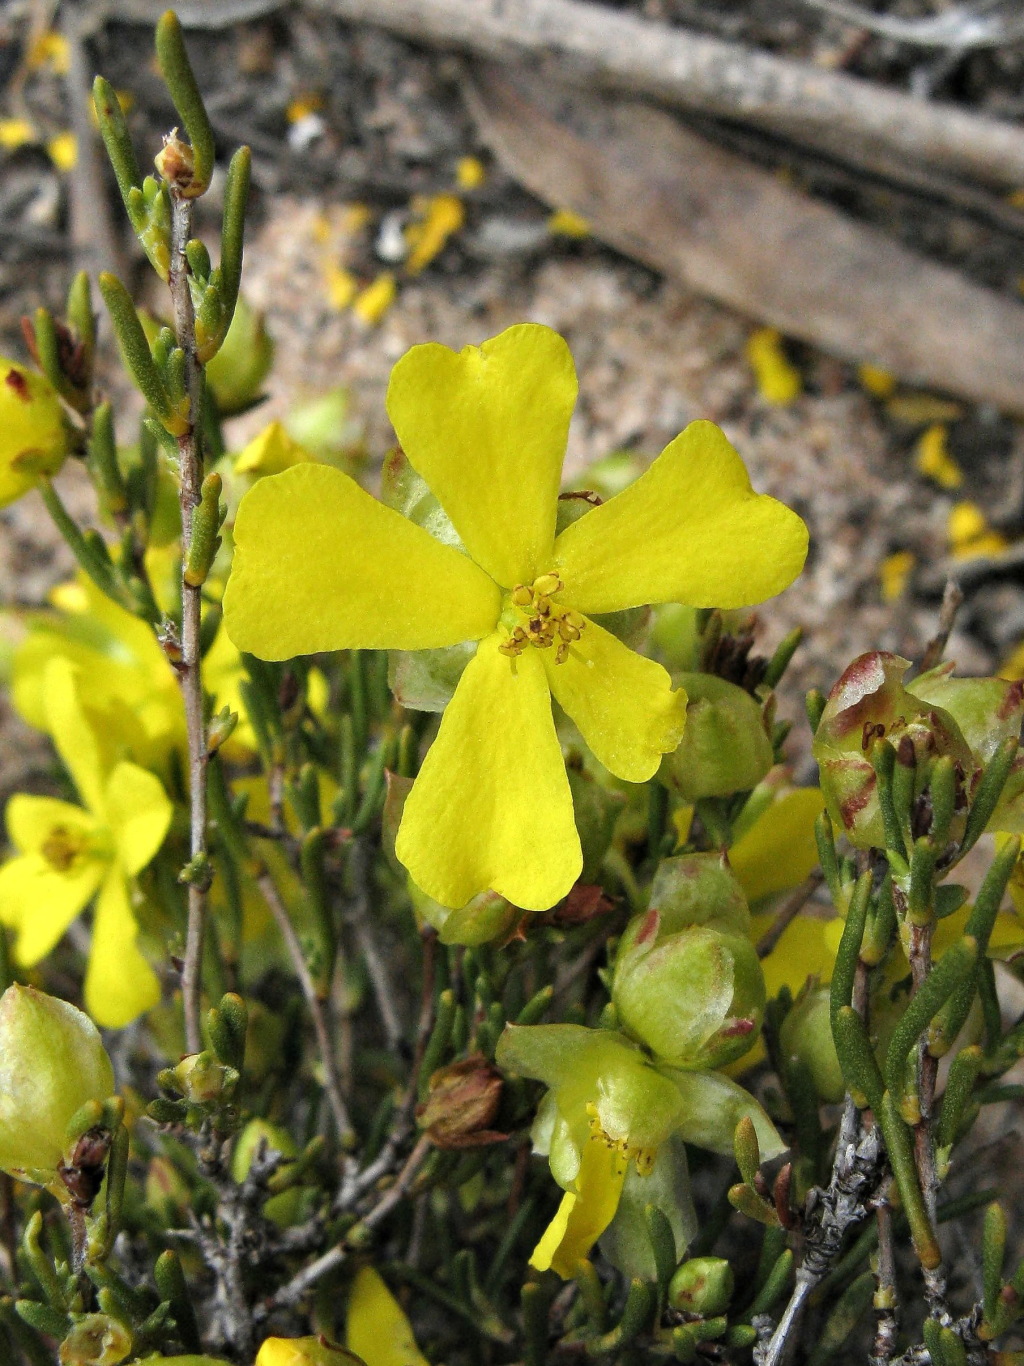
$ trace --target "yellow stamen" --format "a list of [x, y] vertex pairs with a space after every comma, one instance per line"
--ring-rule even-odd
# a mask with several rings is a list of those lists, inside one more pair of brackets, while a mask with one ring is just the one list
[[41, 847], [41, 853], [54, 870], [60, 873], [68, 873], [86, 849], [86, 841], [82, 834], [74, 832], [61, 824], [51, 830]]
[[526, 619], [525, 627], [518, 624], [512, 629], [508, 641], [499, 647], [502, 653], [514, 658], [529, 645], [543, 649], [556, 647], [556, 663], [564, 663], [569, 656], [571, 645], [580, 639], [587, 620], [578, 612], [553, 602], [552, 598], [565, 588], [558, 573], [548, 572], [537, 577], [531, 585], [517, 584], [508, 597], [511, 605], [520, 611]]

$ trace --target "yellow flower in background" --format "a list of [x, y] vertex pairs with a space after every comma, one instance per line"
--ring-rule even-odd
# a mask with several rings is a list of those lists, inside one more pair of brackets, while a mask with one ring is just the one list
[[879, 566], [879, 576], [882, 599], [887, 603], [895, 602], [904, 594], [911, 574], [916, 564], [917, 558], [913, 552], [906, 550], [895, 552], [883, 559]]
[[[753, 904], [766, 897], [797, 887], [818, 864], [818, 855], [814, 832], [815, 821], [824, 809], [824, 798], [818, 788], [786, 788], [774, 794], [770, 803], [747, 830], [742, 832], [728, 851], [729, 863], [749, 902]], [[765, 780], [763, 787], [777, 787], [785, 770], [776, 768]]]
[[237, 648], [270, 659], [347, 648], [420, 650], [478, 641], [404, 809], [396, 850], [417, 885], [442, 906], [460, 907], [490, 889], [525, 909], [546, 910], [568, 892], [583, 866], [571, 796], [551, 711], [552, 694], [576, 724], [595, 756], [619, 779], [646, 782], [681, 738], [686, 699], [659, 664], [633, 653], [592, 616], [666, 600], [729, 608], [761, 601], [789, 585], [804, 563], [808, 535], [800, 519], [776, 500], [754, 493], [741, 460], [718, 428], [707, 422], [692, 423], [633, 485], [554, 536], [561, 465], [578, 384], [566, 342], [548, 328], [526, 323], [458, 354], [436, 344], [415, 347], [394, 367], [387, 409], [408, 460], [438, 497], [464, 549], [448, 545], [377, 501], [337, 469], [306, 464], [259, 481], [241, 502], [235, 528], [235, 559], [224, 602], [228, 631]]
[[352, 1287], [347, 1312], [346, 1336], [347, 1346], [369, 1366], [430, 1366], [416, 1344], [410, 1324], [400, 1306], [377, 1271], [369, 1266], [363, 1266], [357, 1274]]
[[560, 236], [575, 240], [583, 240], [591, 235], [591, 228], [587, 219], [574, 211], [566, 209], [558, 209], [550, 216], [547, 222], [547, 230], [553, 236]]
[[397, 294], [397, 285], [393, 272], [385, 271], [378, 275], [374, 281], [357, 294], [351, 304], [352, 311], [366, 326], [373, 326], [380, 322], [394, 302]]
[[453, 194], [440, 194], [430, 197], [415, 197], [412, 203], [414, 218], [405, 229], [405, 240], [410, 252], [405, 262], [406, 272], [411, 275], [419, 274], [443, 249], [451, 236], [461, 229], [465, 220], [465, 211], [462, 201]]
[[863, 363], [858, 368], [857, 375], [861, 386], [871, 395], [876, 398], [883, 399], [891, 397], [895, 392], [897, 385], [896, 378], [891, 372], [868, 363]]
[[56, 474], [68, 454], [68, 432], [58, 394], [44, 377], [10, 360], [0, 357], [0, 508], [10, 504], [30, 490], [41, 477]]
[[73, 169], [77, 163], [78, 157], [78, 150], [77, 139], [72, 131], [66, 130], [54, 136], [47, 144], [47, 152], [53, 164], [57, 170], [66, 173]]
[[234, 470], [236, 474], [248, 474], [263, 475], [277, 473], [296, 464], [313, 459], [312, 455], [291, 437], [281, 422], [273, 420], [247, 444], [235, 459]]
[[82, 807], [48, 797], [17, 794], [7, 803], [7, 832], [18, 854], [0, 869], [0, 922], [16, 931], [15, 958], [26, 967], [37, 963], [51, 950], [80, 912], [95, 898], [90, 954], [85, 983], [85, 1003], [94, 1020], [107, 1027], [122, 1027], [158, 1001], [160, 994], [158, 979], [136, 944], [138, 929], [132, 909], [132, 879], [153, 859], [165, 838], [172, 816], [172, 806], [157, 777], [137, 765], [122, 761], [109, 766], [80, 701], [78, 673], [67, 660], [57, 658], [48, 664], [43, 685], [48, 729], [84, 803]]

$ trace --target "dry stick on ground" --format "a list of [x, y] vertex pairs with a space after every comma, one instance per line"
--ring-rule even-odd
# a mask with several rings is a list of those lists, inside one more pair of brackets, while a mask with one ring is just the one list
[[[539, 197], [584, 215], [598, 238], [689, 287], [849, 361], [870, 360], [906, 380], [988, 401], [1008, 412], [1024, 412], [1024, 305], [969, 283], [955, 271], [918, 256], [879, 231], [854, 220], [701, 138], [668, 114], [631, 102], [567, 91], [530, 73], [479, 70], [467, 92], [484, 136], [510, 172]], [[971, 329], [950, 329], [949, 318], [971, 318]]]
[[192, 236], [193, 200], [182, 195], [171, 182], [171, 252], [169, 281], [177, 342], [184, 354], [186, 390], [190, 401], [189, 428], [178, 439], [183, 556], [181, 659], [177, 669], [184, 700], [189, 760], [190, 826], [190, 880], [188, 884], [188, 920], [185, 953], [181, 975], [187, 1051], [195, 1054], [203, 1048], [201, 1025], [201, 974], [208, 883], [207, 856], [207, 775], [208, 755], [201, 670], [201, 588], [188, 583], [185, 573], [191, 543], [194, 511], [200, 503], [203, 474], [202, 433], [203, 374], [197, 353], [194, 315], [185, 249]]
[[775, 128], [805, 141], [842, 134], [847, 155], [883, 149], [898, 157], [951, 170], [984, 183], [1012, 187], [1024, 182], [1024, 129], [945, 105], [923, 101], [860, 79], [578, 0], [409, 0], [314, 0], [315, 5], [345, 19], [385, 27], [406, 37], [502, 61], [526, 61], [534, 68], [547, 57], [554, 61], [547, 78], [568, 76], [590, 85], [647, 96], [672, 105]]

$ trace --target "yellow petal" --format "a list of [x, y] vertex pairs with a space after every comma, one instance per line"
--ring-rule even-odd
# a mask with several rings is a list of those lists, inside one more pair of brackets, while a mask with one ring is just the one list
[[824, 808], [824, 800], [818, 788], [796, 789], [777, 798], [742, 837], [729, 850], [729, 862], [749, 902], [798, 886], [818, 863], [818, 855], [814, 832], [815, 823]]
[[129, 875], [135, 875], [150, 862], [162, 844], [172, 819], [173, 807], [160, 782], [154, 775], [132, 763], [122, 762], [114, 768], [107, 783], [106, 802], [109, 819], [122, 866]]
[[122, 870], [115, 865], [110, 870], [101, 888], [94, 915], [91, 948], [84, 989], [85, 1004], [90, 1015], [99, 1025], [109, 1028], [122, 1028], [160, 1000], [159, 980], [136, 945], [138, 929], [130, 904], [128, 888]]
[[0, 922], [18, 930], [14, 956], [25, 966], [31, 966], [39, 961], [54, 947], [71, 923], [87, 904], [98, 886], [108, 865], [95, 857], [78, 860], [66, 871], [58, 871], [40, 854], [28, 854], [13, 860], [0, 869]]
[[263, 475], [278, 473], [297, 464], [312, 460], [311, 454], [292, 438], [280, 422], [275, 420], [271, 422], [247, 444], [235, 459], [233, 468], [237, 474], [248, 473]]
[[496, 585], [463, 554], [434, 540], [427, 532], [375, 500], [339, 469], [304, 463], [259, 481], [242, 500], [235, 524], [235, 562], [223, 601], [228, 634], [238, 649], [274, 660], [322, 651], [355, 648], [414, 650], [446, 646], [481, 637], [493, 630], [501, 601]]
[[47, 727], [85, 805], [91, 812], [102, 818], [104, 814], [104, 764], [99, 740], [89, 723], [79, 695], [77, 671], [66, 658], [56, 656], [47, 664], [44, 674], [44, 701], [47, 719]]
[[21, 853], [40, 852], [52, 837], [55, 830], [67, 831], [69, 837], [79, 843], [91, 842], [97, 835], [97, 822], [83, 808], [57, 799], [19, 793], [10, 799], [6, 808], [6, 824], [11, 843]]
[[348, 1347], [365, 1361], [366, 1366], [429, 1366], [416, 1344], [410, 1324], [398, 1303], [374, 1268], [364, 1265], [356, 1275], [349, 1299], [346, 1330]]
[[514, 662], [498, 651], [504, 636], [496, 633], [482, 642], [463, 675], [406, 803], [396, 843], [397, 855], [421, 890], [445, 907], [458, 908], [490, 888], [525, 910], [546, 910], [567, 894], [582, 869], [582, 857], [562, 755], [554, 727], [545, 672], [537, 650], [530, 647]]
[[439, 344], [417, 345], [398, 362], [391, 375], [386, 406], [406, 456], [443, 505], [471, 556], [501, 585], [511, 588], [549, 570], [562, 463], [577, 386], [572, 359], [564, 339], [546, 327], [521, 323], [482, 344], [457, 354]]
[[555, 1216], [530, 1258], [530, 1265], [540, 1272], [551, 1268], [565, 1278], [571, 1277], [612, 1221], [617, 1210], [629, 1161], [617, 1148], [608, 1144], [600, 1134], [589, 1138], [584, 1148], [576, 1191], [565, 1195]]
[[743, 462], [718, 427], [701, 420], [687, 427], [632, 486], [571, 524], [557, 539], [554, 562], [566, 585], [566, 597], [580, 612], [603, 613], [651, 603], [680, 602], [691, 606], [733, 608], [755, 604], [783, 590], [800, 573], [807, 552], [807, 530], [800, 517], [775, 499], [753, 492]]
[[686, 718], [686, 694], [682, 689], [673, 691], [670, 676], [660, 664], [636, 653], [593, 621], [588, 621], [579, 640], [573, 644], [567, 658], [559, 664], [552, 648], [541, 651], [552, 693], [579, 729], [596, 758], [614, 775], [629, 782], [643, 782], [655, 775], [663, 755], [676, 749], [682, 737]]

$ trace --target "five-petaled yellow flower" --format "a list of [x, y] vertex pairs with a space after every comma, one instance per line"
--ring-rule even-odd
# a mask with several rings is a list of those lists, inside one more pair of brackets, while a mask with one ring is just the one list
[[458, 355], [440, 344], [417, 345], [398, 362], [391, 376], [386, 405], [405, 455], [439, 500], [461, 541], [455, 548], [380, 503], [335, 468], [305, 463], [259, 482], [242, 501], [235, 528], [235, 560], [224, 603], [228, 632], [238, 648], [269, 660], [344, 648], [420, 650], [478, 641], [405, 806], [396, 852], [419, 887], [441, 904], [456, 908], [490, 888], [527, 910], [547, 909], [568, 892], [581, 870], [580, 844], [549, 695], [565, 709], [600, 762], [621, 780], [646, 782], [682, 737], [686, 700], [660, 664], [636, 654], [595, 620], [594, 616], [661, 601], [731, 608], [757, 603], [785, 588], [801, 570], [808, 537], [800, 517], [770, 497], [754, 493], [742, 462], [719, 429], [709, 422], [692, 423], [632, 486], [555, 534], [562, 461], [578, 383], [564, 340], [546, 327], [524, 323]]

